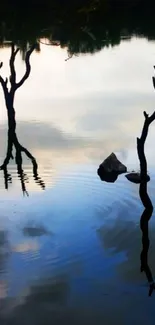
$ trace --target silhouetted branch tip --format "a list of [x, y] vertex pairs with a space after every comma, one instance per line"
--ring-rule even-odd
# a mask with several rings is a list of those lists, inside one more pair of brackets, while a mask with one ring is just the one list
[[151, 124], [155, 119], [155, 111], [154, 111], [151, 116], [148, 117], [148, 123]]
[[15, 47], [13, 42], [12, 41], [11, 46], [12, 54], [14, 51], [14, 47]]
[[3, 64], [3, 62], [0, 63], [0, 68], [2, 68]]
[[149, 296], [150, 298], [153, 292], [154, 289], [155, 291], [155, 284], [154, 281], [151, 285], [150, 283]]
[[2, 85], [2, 87], [5, 82], [3, 78], [2, 77], [1, 75], [0, 77], [0, 81]]
[[29, 50], [31, 54], [37, 47], [37, 43], [34, 43], [30, 48]]
[[23, 196], [27, 195], [25, 196], [29, 197], [29, 193], [25, 190], [23, 190]]
[[16, 55], [19, 51], [21, 49], [17, 47], [15, 50], [15, 46], [14, 43], [12, 43], [11, 48], [11, 57], [14, 57], [14, 59]]
[[10, 64], [10, 70], [11, 74], [10, 78], [10, 82], [13, 88], [14, 86], [15, 88], [16, 78], [16, 73], [14, 64], [15, 60], [15, 58], [18, 52], [19, 52], [19, 48], [15, 49], [15, 45], [12, 43], [11, 49]]
[[143, 113], [146, 119], [147, 118], [148, 118], [149, 115], [144, 111]]
[[21, 48], [17, 48], [14, 53], [15, 57], [16, 56], [20, 49]]
[[5, 81], [1, 75], [0, 77], [0, 82], [2, 86], [5, 98], [7, 97], [8, 93], [7, 82], [7, 78]]

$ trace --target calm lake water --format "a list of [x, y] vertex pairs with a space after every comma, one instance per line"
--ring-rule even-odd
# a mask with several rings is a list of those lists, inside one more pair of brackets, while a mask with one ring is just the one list
[[[143, 111], [146, 110], [150, 115], [155, 109], [155, 94], [152, 83], [153, 69], [155, 62], [155, 43], [142, 38], [134, 38], [129, 41], [122, 41], [119, 46], [106, 49], [92, 55], [78, 55], [67, 61], [67, 51], [58, 47], [41, 45], [41, 53], [33, 53], [31, 58], [32, 72], [26, 83], [17, 92], [15, 102], [18, 140], [37, 158], [39, 176], [45, 184], [45, 190], [34, 180], [31, 161], [24, 157], [23, 168], [26, 175], [26, 188], [28, 195], [23, 196], [15, 162], [11, 159], [8, 170], [12, 177], [8, 190], [5, 190], [3, 172], [0, 173], [0, 314], [3, 324], [30, 324], [35, 325], [46, 324], [99, 324], [111, 325], [146, 324], [153, 325], [155, 313], [154, 308], [155, 292], [149, 299], [147, 278], [140, 270], [141, 234], [139, 222], [143, 209], [139, 196], [139, 186], [129, 182], [122, 174], [114, 184], [101, 182], [96, 172], [99, 165], [111, 152], [115, 152], [120, 160], [127, 166], [128, 170], [139, 170], [139, 163], [136, 148], [136, 137], [140, 135], [144, 120]], [[155, 135], [155, 124], [152, 123], [146, 145], [146, 154], [148, 162], [148, 171], [151, 177], [148, 188], [153, 204], [155, 203], [155, 171], [154, 167], [155, 157], [154, 143]], [[0, 88], [0, 163], [5, 159], [7, 144], [7, 119], [2, 90]], [[155, 223], [153, 214], [150, 223], [150, 239], [149, 264], [154, 276], [155, 270]], [[0, 59], [5, 63], [1, 74], [7, 77], [10, 49], [0, 49]], [[16, 65], [17, 75], [20, 79], [24, 70], [24, 63], [19, 55]]]

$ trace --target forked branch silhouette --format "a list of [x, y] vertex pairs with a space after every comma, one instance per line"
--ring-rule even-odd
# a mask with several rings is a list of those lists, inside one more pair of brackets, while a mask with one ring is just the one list
[[[3, 163], [0, 167], [0, 169], [4, 171], [5, 188], [8, 189], [8, 183], [12, 181], [10, 173], [8, 175], [7, 167], [9, 163], [10, 159], [14, 159], [13, 154], [13, 146], [15, 149], [15, 161], [17, 165], [17, 172], [19, 176], [21, 182], [21, 186], [23, 193], [28, 195], [26, 188], [25, 181], [27, 181], [27, 177], [22, 168], [22, 153], [23, 151], [31, 161], [33, 169], [33, 176], [35, 181], [40, 185], [42, 189], [45, 189], [45, 184], [38, 175], [38, 166], [35, 158], [25, 147], [21, 145], [17, 137], [16, 132], [16, 122], [14, 104], [14, 100], [17, 89], [21, 87], [28, 78], [31, 72], [30, 57], [35, 48], [35, 45], [31, 46], [31, 48], [26, 52], [25, 59], [26, 70], [25, 73], [19, 82], [16, 82], [16, 78], [15, 61], [16, 56], [19, 51], [19, 48], [16, 48], [14, 44], [12, 44], [11, 49], [11, 54], [9, 63], [10, 67], [10, 78], [9, 76], [10, 84], [10, 89], [8, 89], [8, 77], [4, 80], [2, 76], [0, 76], [0, 82], [3, 90], [6, 107], [7, 111], [8, 121], [8, 140], [6, 156]], [[1, 61], [0, 68], [2, 68], [3, 64]]]

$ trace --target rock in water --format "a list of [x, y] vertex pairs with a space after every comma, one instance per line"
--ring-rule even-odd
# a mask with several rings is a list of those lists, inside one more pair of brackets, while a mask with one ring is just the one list
[[119, 161], [114, 153], [111, 153], [102, 163], [99, 167], [104, 168], [105, 171], [108, 172], [117, 172], [119, 174], [128, 172], [127, 171], [127, 167], [124, 165]]
[[97, 172], [102, 181], [111, 182], [115, 182], [119, 174], [126, 173], [128, 168], [119, 161], [114, 153], [113, 153], [105, 159], [99, 167]]
[[114, 183], [117, 179], [118, 177], [118, 173], [114, 172], [110, 172], [102, 171], [104, 170], [99, 167], [98, 171], [97, 172], [99, 176], [102, 181]]
[[[141, 178], [140, 173], [130, 173], [124, 176], [130, 181], [137, 184], [140, 184], [141, 180]], [[146, 182], [150, 181], [150, 177], [148, 174], [146, 177]]]

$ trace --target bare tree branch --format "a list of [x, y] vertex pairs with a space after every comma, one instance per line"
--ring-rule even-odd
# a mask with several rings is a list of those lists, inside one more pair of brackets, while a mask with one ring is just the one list
[[23, 84], [29, 76], [30, 74], [31, 69], [30, 60], [30, 56], [34, 50], [36, 46], [37, 45], [33, 45], [30, 49], [31, 50], [27, 51], [25, 59], [26, 69], [26, 71], [24, 75], [21, 80], [17, 83], [16, 82], [15, 89], [16, 89], [22, 86]]
[[[7, 84], [8, 80], [7, 77], [5, 81], [1, 75], [0, 76], [0, 82], [2, 86], [5, 100], [6, 104], [7, 102], [8, 95], [8, 91]], [[2, 68], [3, 64], [3, 62], [0, 63], [0, 68]]]
[[155, 120], [155, 112], [152, 112], [154, 113], [150, 116], [144, 111], [143, 113], [145, 118], [144, 125], [142, 131], [140, 140], [144, 143], [146, 139], [148, 132], [149, 125]]
[[145, 119], [142, 131], [141, 136], [140, 138], [137, 138], [137, 147], [138, 155], [140, 162], [140, 172], [141, 180], [139, 190], [139, 195], [141, 200], [144, 207], [144, 210], [141, 216], [140, 222], [140, 226], [142, 233], [142, 250], [140, 255], [141, 263], [141, 272], [145, 272], [147, 278], [149, 283], [149, 296], [151, 296], [153, 292], [154, 289], [155, 291], [155, 283], [153, 279], [152, 273], [148, 263], [148, 255], [150, 243], [149, 236], [149, 221], [152, 215], [153, 211], [153, 206], [150, 198], [147, 192], [147, 161], [145, 155], [144, 149], [145, 143], [148, 133], [149, 126], [155, 119], [155, 111], [149, 118], [149, 116], [145, 111], [144, 114]]
[[[8, 80], [7, 77], [5, 81], [1, 75], [0, 76], [0, 82], [2, 86], [4, 94], [5, 100], [7, 100], [8, 92], [7, 84]], [[2, 67], [3, 63], [1, 61], [0, 67]]]
[[[25, 182], [27, 181], [26, 176], [22, 168], [22, 153], [23, 151], [30, 160], [31, 160], [33, 168], [33, 175], [34, 179], [38, 185], [45, 189], [45, 184], [38, 175], [38, 166], [36, 160], [28, 150], [19, 143], [16, 133], [16, 123], [14, 105], [14, 98], [15, 92], [24, 82], [29, 76], [31, 70], [30, 61], [30, 56], [34, 49], [35, 49], [36, 45], [32, 46], [26, 54], [25, 61], [26, 67], [26, 71], [22, 79], [17, 84], [16, 81], [15, 60], [16, 56], [19, 51], [19, 48], [15, 49], [15, 45], [12, 43], [11, 51], [11, 55], [9, 63], [10, 63], [10, 80], [11, 86], [9, 92], [7, 87], [8, 79], [4, 80], [2, 76], [0, 76], [0, 82], [2, 86], [5, 98], [6, 106], [8, 113], [8, 140], [7, 151], [6, 156], [3, 163], [0, 167], [0, 170], [4, 171], [5, 188], [8, 189], [8, 184], [11, 180], [11, 175], [7, 171], [7, 166], [11, 158], [13, 158], [12, 151], [14, 145], [16, 154], [15, 159], [16, 162], [18, 175], [20, 179], [23, 193], [28, 195], [26, 188]], [[4, 65], [1, 61], [0, 68]]]
[[[137, 146], [138, 156], [140, 161], [141, 179], [140, 190], [139, 192], [141, 200], [145, 208], [149, 208], [152, 209], [152, 203], [147, 193], [147, 163], [144, 151], [144, 147], [145, 143], [148, 133], [149, 126], [155, 119], [155, 112], [150, 116], [145, 112], [143, 112], [145, 119], [142, 131], [141, 136], [140, 138], [137, 138]], [[144, 194], [145, 191], [145, 196]]]
[[28, 150], [24, 147], [20, 145], [20, 150], [24, 152], [30, 160], [36, 164], [37, 164], [36, 161], [36, 160]]
[[15, 47], [13, 43], [12, 44], [11, 48], [11, 52], [10, 63], [9, 61], [10, 65], [10, 71], [11, 73], [10, 78], [10, 82], [12, 86], [14, 86], [16, 82], [16, 75], [14, 63], [15, 62], [15, 58], [18, 52], [19, 52], [19, 48], [18, 47], [15, 51]]

